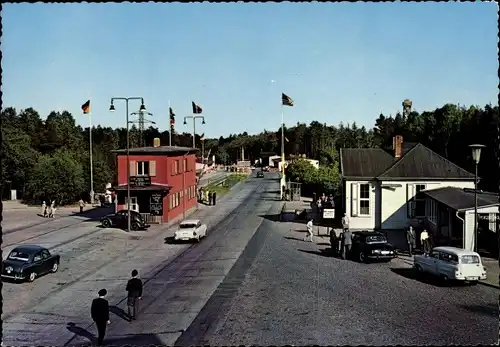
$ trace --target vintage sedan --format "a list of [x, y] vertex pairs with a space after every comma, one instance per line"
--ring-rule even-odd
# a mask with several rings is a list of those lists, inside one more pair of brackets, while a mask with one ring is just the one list
[[479, 280], [485, 280], [487, 277], [486, 268], [483, 266], [481, 257], [478, 253], [454, 247], [435, 247], [430, 254], [414, 255], [414, 269], [420, 274], [427, 274], [435, 276], [446, 282], [453, 281], [462, 281], [467, 282], [473, 285], [477, 284]]
[[29, 280], [27, 281], [32, 282], [38, 277], [45, 274], [57, 272], [60, 264], [60, 256], [56, 254], [51, 254], [46, 248], [36, 245], [20, 245], [13, 249], [9, 254], [5, 260], [3, 260], [1, 277], [17, 281]]
[[[128, 210], [121, 210], [116, 213], [107, 215], [101, 219], [101, 224], [104, 228], [113, 227], [117, 227], [123, 229], [127, 229], [128, 225]], [[141, 214], [135, 211], [130, 210], [131, 224], [131, 230], [144, 230], [150, 227], [145, 221]]]
[[398, 255], [394, 246], [390, 244], [384, 234], [378, 232], [362, 231], [360, 232], [353, 232], [352, 249], [351, 247], [350, 257], [361, 262], [377, 261], [382, 261], [389, 262]]
[[185, 241], [194, 240], [199, 242], [201, 238], [205, 237], [207, 232], [207, 227], [204, 223], [203, 225], [200, 220], [184, 220], [179, 225], [179, 229], [175, 232], [174, 237], [174, 241]]

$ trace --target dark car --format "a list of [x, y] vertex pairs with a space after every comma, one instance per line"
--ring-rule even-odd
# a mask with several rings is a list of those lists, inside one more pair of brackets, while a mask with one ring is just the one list
[[[121, 210], [113, 214], [109, 214], [101, 219], [101, 224], [104, 228], [113, 227], [117, 227], [123, 229], [127, 229], [128, 225], [128, 210]], [[130, 214], [131, 220], [131, 230], [142, 230], [146, 229], [150, 227], [145, 221], [141, 214], [135, 211], [130, 211], [131, 215]]]
[[17, 281], [26, 280], [33, 282], [37, 277], [51, 272], [54, 273], [58, 271], [60, 260], [60, 256], [56, 254], [51, 254], [47, 249], [37, 245], [20, 245], [11, 251], [5, 260], [3, 260], [1, 277]]
[[257, 174], [257, 178], [263, 178], [264, 176], [264, 175], [263, 171], [258, 171]]
[[388, 262], [397, 256], [397, 253], [395, 247], [389, 243], [385, 235], [379, 232], [361, 231], [363, 232], [353, 232], [352, 249], [351, 247], [350, 257], [361, 262], [366, 262], [378, 260]]

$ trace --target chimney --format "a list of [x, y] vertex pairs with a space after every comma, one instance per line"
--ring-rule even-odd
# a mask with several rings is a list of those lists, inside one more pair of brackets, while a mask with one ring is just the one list
[[154, 138], [153, 143], [153, 147], [160, 147], [160, 138]]
[[395, 135], [397, 136], [393, 137], [393, 144], [394, 156], [397, 160], [398, 159], [402, 156], [403, 138], [403, 137], [399, 135]]

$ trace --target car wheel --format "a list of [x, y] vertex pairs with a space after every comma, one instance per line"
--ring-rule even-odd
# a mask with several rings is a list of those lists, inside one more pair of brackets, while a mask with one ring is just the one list
[[422, 266], [417, 264], [415, 267], [416, 270], [419, 275], [422, 275], [423, 273], [423, 268], [421, 267]]
[[105, 228], [109, 228], [111, 225], [111, 223], [109, 219], [106, 219], [102, 221], [102, 226]]
[[360, 252], [359, 255], [359, 261], [363, 263], [367, 262], [366, 261], [366, 257], [364, 253], [365, 252]]
[[139, 230], [139, 226], [138, 223], [134, 223], [136, 222], [132, 223], [131, 228], [134, 232], [135, 231]]
[[37, 274], [35, 272], [31, 272], [33, 273], [30, 273], [28, 280], [29, 282], [33, 282], [36, 278]]
[[54, 262], [54, 263], [51, 270], [52, 273], [56, 273], [58, 270], [59, 264], [56, 262]]

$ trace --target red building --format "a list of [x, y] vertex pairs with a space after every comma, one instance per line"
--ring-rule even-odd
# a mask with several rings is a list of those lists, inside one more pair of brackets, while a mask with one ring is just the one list
[[[155, 139], [153, 147], [130, 148], [129, 153], [130, 199], [131, 209], [140, 213], [151, 223], [160, 223], [167, 222], [189, 210], [197, 206], [196, 149], [192, 148], [172, 146], [160, 146], [159, 139]], [[118, 184], [114, 189], [116, 193], [116, 210], [127, 209], [127, 149], [116, 150], [117, 172], [117, 180]]]

